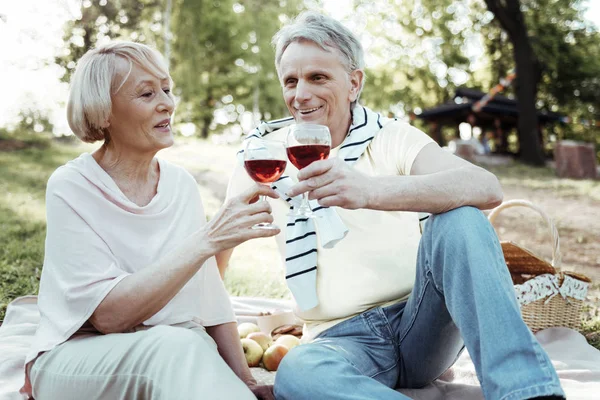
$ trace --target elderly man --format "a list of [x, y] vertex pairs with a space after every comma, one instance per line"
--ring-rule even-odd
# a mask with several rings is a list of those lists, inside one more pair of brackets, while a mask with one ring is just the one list
[[[405, 399], [395, 388], [417, 388], [432, 382], [453, 364], [465, 345], [469, 349], [486, 399], [562, 398], [564, 394], [550, 360], [522, 320], [496, 234], [481, 211], [500, 204], [503, 191], [494, 175], [446, 152], [422, 132], [405, 123], [388, 119], [358, 104], [365, 77], [363, 51], [356, 37], [336, 20], [314, 13], [304, 13], [275, 36], [277, 70], [291, 118], [261, 124], [251, 135], [284, 142], [291, 122], [326, 125], [331, 132], [332, 148], [329, 159], [317, 161], [299, 171], [289, 164], [284, 177], [272, 185], [282, 198], [270, 199], [276, 223], [287, 228], [276, 238], [287, 268], [286, 279], [297, 303], [296, 314], [305, 322], [303, 346], [295, 347], [284, 359], [275, 378], [275, 394], [277, 399]], [[310, 219], [288, 216], [290, 205], [297, 206], [295, 198], [308, 191], [312, 210], [321, 218]], [[240, 166], [233, 174], [227, 193], [230, 198], [252, 184]], [[420, 235], [419, 213], [431, 213]]]

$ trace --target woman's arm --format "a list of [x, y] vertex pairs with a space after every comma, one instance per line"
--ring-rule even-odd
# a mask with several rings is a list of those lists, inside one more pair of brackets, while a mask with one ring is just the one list
[[219, 352], [221, 356], [237, 376], [244, 382], [259, 399], [274, 399], [271, 386], [258, 385], [247, 365], [239, 337], [236, 324], [233, 322], [214, 326], [206, 327], [207, 333], [214, 339], [217, 344]]
[[256, 185], [241, 196], [232, 199], [224, 205], [210, 222], [192, 235], [176, 249], [149, 266], [124, 278], [113, 288], [96, 309], [90, 318], [90, 322], [102, 333], [112, 333], [126, 331], [150, 318], [164, 307], [194, 275], [208, 258], [252, 238], [272, 236], [280, 230], [255, 230], [250, 227], [258, 222], [272, 222], [273, 218], [270, 214], [270, 207], [267, 202], [252, 202], [260, 193], [274, 198], [278, 195], [267, 186]]

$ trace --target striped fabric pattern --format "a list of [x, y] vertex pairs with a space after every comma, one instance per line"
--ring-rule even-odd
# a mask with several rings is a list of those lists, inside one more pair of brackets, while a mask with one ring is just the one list
[[[316, 307], [319, 303], [316, 289], [317, 271], [317, 239], [323, 248], [331, 248], [346, 236], [348, 229], [341, 220], [334, 208], [322, 207], [314, 200], [308, 201], [312, 210], [319, 218], [313, 219], [289, 217], [286, 228], [286, 282], [296, 301], [299, 308], [303, 311]], [[338, 157], [351, 165], [358, 160], [376, 134], [390, 119], [384, 117], [361, 105], [356, 105], [353, 111], [353, 120], [348, 133], [338, 152]], [[285, 195], [289, 188], [296, 183], [292, 178], [284, 175], [270, 186], [290, 205], [290, 210], [301, 205], [301, 195], [291, 198]], [[255, 137], [263, 137], [272, 132], [294, 123], [294, 119], [291, 117], [262, 123], [247, 136], [246, 140]], [[243, 161], [243, 150], [238, 153], [238, 157]]]

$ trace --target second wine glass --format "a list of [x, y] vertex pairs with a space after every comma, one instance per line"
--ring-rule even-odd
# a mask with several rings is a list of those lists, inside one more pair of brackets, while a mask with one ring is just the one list
[[[324, 125], [312, 124], [299, 124], [291, 126], [287, 138], [287, 153], [289, 161], [299, 170], [304, 168], [316, 161], [326, 159], [329, 155], [331, 147], [331, 135], [328, 127]], [[316, 218], [310, 207], [307, 192], [303, 193], [302, 202], [299, 208], [292, 215], [296, 217], [309, 218]]]
[[[244, 166], [249, 176], [257, 183], [268, 185], [278, 179], [283, 173], [287, 164], [285, 146], [283, 142], [275, 141], [269, 141], [257, 138], [253, 138], [248, 141], [244, 150]], [[251, 228], [256, 229], [278, 229], [278, 226], [268, 223], [258, 223]], [[260, 195], [260, 201], [266, 201], [266, 196]]]

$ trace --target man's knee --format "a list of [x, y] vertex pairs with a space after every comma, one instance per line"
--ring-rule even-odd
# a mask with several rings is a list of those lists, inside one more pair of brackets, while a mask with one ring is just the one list
[[495, 241], [496, 235], [485, 215], [477, 208], [469, 206], [463, 206], [441, 214], [433, 215], [427, 223], [426, 228], [437, 238], [443, 239], [447, 243], [457, 242], [460, 243], [467, 243], [476, 240], [488, 239]]
[[[427, 222], [426, 231], [423, 236], [421, 254], [429, 258], [429, 263], [433, 269], [443, 268], [444, 273], [457, 268], [468, 268], [473, 265], [478, 268], [495, 267], [504, 267], [502, 259], [502, 251], [495, 231], [483, 213], [474, 207], [466, 206], [432, 216], [431, 220]], [[469, 260], [478, 260], [485, 259], [483, 265], [470, 263]], [[489, 261], [491, 257], [498, 262]]]
[[274, 391], [277, 399], [286, 399], [305, 398], [299, 394], [308, 394], [308, 390], [315, 384], [315, 377], [322, 373], [318, 369], [318, 365], [326, 361], [327, 355], [322, 346], [313, 344], [305, 344], [294, 348], [284, 357], [277, 371], [274, 387]]
[[477, 208], [470, 206], [463, 206], [446, 212], [432, 216], [432, 222], [437, 225], [441, 225], [437, 228], [451, 228], [467, 224], [479, 224], [487, 221], [482, 212]]

